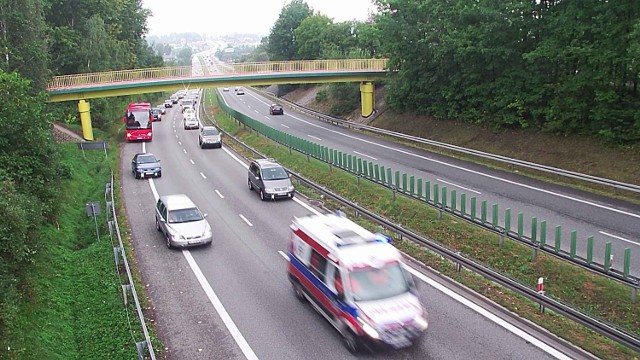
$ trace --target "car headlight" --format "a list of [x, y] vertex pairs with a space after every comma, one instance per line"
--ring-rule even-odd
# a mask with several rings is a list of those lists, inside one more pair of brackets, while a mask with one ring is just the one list
[[265, 188], [265, 192], [268, 193], [274, 193], [275, 191], [275, 189], [273, 188]]
[[375, 328], [374, 328], [365, 321], [359, 317], [357, 318], [365, 334], [374, 339], [379, 339], [379, 334]]
[[288, 185], [288, 190], [289, 192], [294, 191], [294, 187], [295, 186], [291, 185], [289, 187]]
[[184, 236], [180, 234], [176, 234], [178, 233], [170, 235], [172, 236], [173, 240], [181, 241], [185, 240]]
[[423, 315], [419, 315], [414, 318], [414, 322], [417, 327], [424, 331], [425, 330], [428, 328], [428, 322], [424, 316]]

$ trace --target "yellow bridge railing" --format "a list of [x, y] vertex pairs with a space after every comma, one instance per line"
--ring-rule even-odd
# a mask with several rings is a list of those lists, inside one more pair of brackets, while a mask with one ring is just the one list
[[386, 72], [387, 59], [334, 59], [332, 60], [311, 60], [246, 63], [220, 64], [212, 65], [217, 71], [206, 73], [199, 69], [188, 66], [138, 69], [56, 76], [47, 84], [47, 91], [53, 91], [99, 85], [106, 85], [133, 82], [178, 79], [192, 79], [202, 77], [210, 78], [218, 76], [264, 74], [272, 73], [319, 72]]

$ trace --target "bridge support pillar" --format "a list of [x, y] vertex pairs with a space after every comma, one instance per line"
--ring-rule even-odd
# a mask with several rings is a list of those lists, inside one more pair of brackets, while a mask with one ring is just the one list
[[374, 83], [369, 81], [365, 81], [360, 84], [361, 100], [361, 113], [363, 117], [368, 117], [372, 115], [374, 110]]
[[91, 122], [90, 113], [90, 106], [89, 102], [88, 102], [83, 99], [80, 99], [78, 105], [78, 109], [80, 116], [81, 123], [83, 132], [83, 138], [88, 141], [93, 141], [94, 139]]

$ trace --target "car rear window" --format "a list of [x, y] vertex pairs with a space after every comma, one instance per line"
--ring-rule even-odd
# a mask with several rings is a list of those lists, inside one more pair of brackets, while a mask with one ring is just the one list
[[218, 135], [219, 133], [220, 132], [216, 129], [215, 128], [211, 129], [207, 129], [203, 130], [203, 134], [206, 136], [214, 135]]

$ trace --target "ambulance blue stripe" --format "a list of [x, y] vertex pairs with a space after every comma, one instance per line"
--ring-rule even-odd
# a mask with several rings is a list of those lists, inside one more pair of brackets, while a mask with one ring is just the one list
[[321, 291], [323, 295], [338, 307], [341, 311], [350, 315], [355, 319], [358, 315], [358, 312], [356, 308], [347, 304], [343, 302], [338, 302], [336, 297], [330, 289], [322, 282], [303, 264], [291, 253], [288, 253], [291, 264], [303, 275], [317, 288]]

